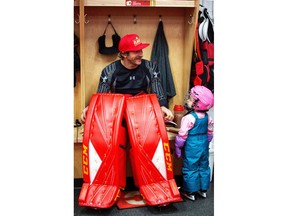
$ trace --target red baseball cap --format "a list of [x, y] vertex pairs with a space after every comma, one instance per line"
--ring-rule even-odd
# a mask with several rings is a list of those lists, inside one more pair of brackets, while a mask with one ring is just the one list
[[120, 41], [118, 47], [120, 52], [135, 51], [141, 50], [145, 48], [151, 44], [147, 43], [142, 43], [139, 36], [136, 34], [128, 34], [124, 36], [123, 36]]

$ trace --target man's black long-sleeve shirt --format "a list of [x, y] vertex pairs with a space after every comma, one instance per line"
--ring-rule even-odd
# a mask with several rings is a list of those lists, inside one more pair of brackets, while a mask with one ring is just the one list
[[127, 69], [122, 65], [120, 60], [115, 61], [104, 68], [101, 73], [99, 84], [97, 92], [100, 93], [106, 93], [111, 92], [118, 93], [135, 95], [141, 92], [150, 93], [156, 93], [160, 106], [164, 106], [168, 108], [168, 103], [163, 91], [163, 89], [160, 78], [160, 72], [156, 64], [154, 64], [148, 60], [142, 59], [142, 63], [135, 69]]

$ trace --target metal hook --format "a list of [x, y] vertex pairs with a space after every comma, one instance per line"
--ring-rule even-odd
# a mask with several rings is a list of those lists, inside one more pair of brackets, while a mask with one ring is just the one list
[[136, 24], [137, 22], [137, 16], [135, 15], [133, 15], [133, 23]]
[[159, 22], [163, 21], [162, 20], [162, 15], [159, 15]]
[[[78, 24], [80, 23], [80, 17], [78, 13], [78, 21], [75, 20], [75, 23]], [[74, 19], [75, 19], [75, 18], [74, 17]]]
[[85, 14], [84, 17], [84, 23], [87, 24], [89, 23], [89, 19], [87, 22], [86, 19], [86, 15], [88, 14]]
[[[84, 17], [84, 23], [87, 24], [89, 23], [89, 19], [87, 22], [86, 19], [86, 15], [88, 14], [85, 14]], [[80, 23], [80, 16], [78, 13], [78, 21], [75, 20], [75, 23], [78, 24]]]
[[192, 25], [193, 23], [193, 17], [190, 13], [189, 17], [188, 24]]
[[108, 24], [111, 24], [111, 15], [108, 15]]

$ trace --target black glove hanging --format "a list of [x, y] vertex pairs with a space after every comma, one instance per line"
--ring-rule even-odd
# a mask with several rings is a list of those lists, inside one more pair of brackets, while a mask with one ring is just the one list
[[[99, 53], [106, 55], [109, 55], [114, 54], [119, 52], [118, 47], [119, 43], [121, 38], [120, 37], [117, 33], [111, 21], [108, 21], [104, 32], [103, 35], [98, 38], [99, 49]], [[112, 47], [106, 47], [105, 43], [106, 35], [105, 35], [108, 25], [111, 25], [115, 33], [115, 34], [112, 35], [112, 39], [113, 43]]]

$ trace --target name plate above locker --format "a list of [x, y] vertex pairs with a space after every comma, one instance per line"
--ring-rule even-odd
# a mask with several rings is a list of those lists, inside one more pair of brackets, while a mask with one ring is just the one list
[[[110, 1], [104, 0], [84, 0], [84, 6], [109, 6], [134, 7], [194, 7], [199, 4], [199, 0], [148, 0], [114, 0]], [[74, 0], [74, 6], [79, 6], [79, 2], [82, 0]]]

